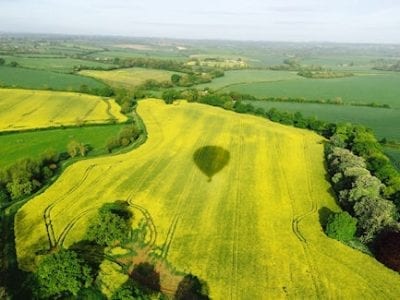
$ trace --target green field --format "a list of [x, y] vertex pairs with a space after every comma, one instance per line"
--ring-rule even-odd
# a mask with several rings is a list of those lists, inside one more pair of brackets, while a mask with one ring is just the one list
[[290, 103], [280, 102], [258, 101], [247, 101], [256, 107], [260, 107], [266, 110], [273, 108], [284, 111], [293, 112], [300, 112], [306, 116], [314, 116], [323, 121], [336, 122], [348, 122], [362, 124], [374, 130], [378, 137], [381, 138], [385, 137], [389, 139], [400, 140], [400, 109], [372, 108], [374, 107], [361, 107], [342, 105], [316, 104], [312, 103]]
[[80, 74], [98, 79], [99, 79], [114, 87], [119, 87], [132, 88], [139, 85], [144, 83], [147, 80], [166, 81], [170, 81], [171, 75], [174, 74], [179, 74], [179, 72], [175, 72], [163, 70], [150, 69], [140, 68], [129, 68], [118, 70], [106, 71], [86, 70], [79, 72]]
[[400, 147], [384, 147], [384, 152], [385, 150], [386, 155], [388, 155], [391, 160], [400, 172]]
[[[208, 282], [211, 299], [275, 299], [279, 298], [308, 299], [396, 299], [400, 297], [399, 274], [383, 266], [371, 257], [327, 237], [321, 229], [319, 211], [323, 209], [339, 210], [331, 193], [324, 165], [323, 138], [311, 132], [277, 124], [257, 117], [237, 114], [208, 106], [181, 102], [166, 106], [162, 101], [148, 100], [139, 102], [138, 113], [144, 120], [148, 133], [148, 140], [139, 148], [124, 154], [81, 161], [69, 166], [51, 187], [25, 204], [18, 212], [15, 219], [16, 250], [20, 267], [25, 270], [33, 270], [37, 253], [48, 248], [50, 244], [67, 247], [83, 238], [90, 218], [103, 203], [125, 200], [132, 206], [147, 212], [146, 223], [155, 225], [150, 232], [157, 253], [179, 271], [192, 272]], [[107, 281], [99, 281], [102, 291], [109, 295], [123, 278], [117, 266], [101, 270], [99, 275]]]
[[278, 97], [292, 97], [316, 100], [321, 99], [333, 99], [337, 97], [342, 98], [343, 102], [355, 102], [368, 103], [375, 102], [381, 104], [388, 104], [394, 108], [400, 108], [400, 74], [396, 73], [387, 73], [377, 72], [370, 75], [364, 74], [352, 77], [333, 79], [312, 79], [300, 78], [264, 83], [249, 83], [232, 85], [223, 90], [226, 91], [234, 91], [253, 95], [259, 97], [267, 97], [271, 96]]
[[109, 138], [117, 136], [119, 131], [126, 125], [117, 123], [116, 125], [100, 125], [75, 128], [41, 130], [30, 132], [13, 133], [0, 135], [1, 155], [0, 168], [7, 166], [22, 158], [32, 158], [39, 157], [45, 151], [49, 149], [53, 149], [58, 152], [66, 152], [69, 141], [74, 140], [81, 142], [90, 146], [91, 150], [89, 154], [94, 155], [106, 152], [105, 144]]
[[66, 74], [42, 70], [38, 70], [0, 66], [0, 86], [34, 89], [48, 89], [72, 91], [79, 90], [82, 85], [86, 85], [90, 88], [105, 88], [104, 84], [92, 78], [71, 74]]
[[246, 84], [261, 83], [278, 82], [286, 80], [301, 80], [303, 77], [297, 76], [296, 72], [279, 71], [263, 70], [235, 70], [231, 71], [225, 71], [225, 76], [214, 79], [211, 83], [202, 84], [195, 87], [199, 88], [203, 88], [208, 87], [214, 89], [221, 89], [225, 87], [227, 88], [231, 86], [234, 87], [240, 84]]
[[5, 59], [7, 64], [13, 61], [17, 62], [19, 66], [26, 68], [44, 70], [53, 71], [58, 72], [69, 73], [74, 71], [74, 67], [80, 66], [97, 67], [106, 69], [111, 67], [114, 65], [91, 61], [83, 60], [61, 57], [54, 58], [44, 57], [38, 57], [6, 56], [0, 56], [1, 57]]

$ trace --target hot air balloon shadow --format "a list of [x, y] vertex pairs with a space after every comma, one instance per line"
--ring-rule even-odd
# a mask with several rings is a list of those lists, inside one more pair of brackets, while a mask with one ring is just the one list
[[208, 177], [208, 181], [211, 182], [213, 176], [222, 170], [228, 163], [230, 159], [230, 152], [223, 148], [218, 146], [209, 145], [197, 149], [193, 155], [193, 159], [198, 168]]

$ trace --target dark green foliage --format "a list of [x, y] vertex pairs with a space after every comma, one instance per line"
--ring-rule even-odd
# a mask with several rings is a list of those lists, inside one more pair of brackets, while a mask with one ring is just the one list
[[328, 219], [325, 231], [328, 236], [337, 240], [341, 241], [346, 242], [353, 239], [356, 232], [357, 226], [357, 220], [350, 215], [349, 213], [345, 212], [341, 212], [339, 213], [331, 214]]
[[40, 298], [56, 297], [72, 295], [76, 296], [81, 289], [85, 287], [89, 287], [92, 283], [92, 279], [90, 275], [90, 268], [85, 264], [83, 260], [79, 259], [75, 252], [68, 250], [59, 250], [61, 251], [45, 256], [42, 261], [41, 261], [35, 274], [38, 286], [38, 290], [36, 292]]
[[0, 171], [0, 200], [7, 200], [11, 198], [11, 200], [16, 200], [30, 195], [36, 191], [46, 183], [48, 179], [52, 177], [58, 167], [59, 159], [59, 154], [52, 150], [47, 150], [42, 154], [40, 158], [35, 160], [28, 158], [17, 161], [6, 169]]
[[115, 291], [111, 298], [113, 300], [148, 300], [152, 299], [152, 297], [143, 291], [143, 289], [139, 287], [137, 283], [130, 278], [127, 282], [126, 282], [119, 288]]
[[173, 101], [180, 98], [180, 92], [174, 89], [168, 89], [162, 93], [162, 99], [164, 99], [165, 103], [169, 104], [173, 103]]
[[187, 274], [189, 275], [185, 275], [181, 282], [179, 284], [177, 290], [175, 294], [175, 300], [206, 300], [210, 299], [208, 295], [208, 291], [206, 285], [200, 281], [198, 277], [191, 274]]
[[181, 78], [181, 76], [177, 74], [173, 74], [171, 77], [171, 82], [176, 85], [178, 84]]
[[73, 251], [77, 254], [80, 259], [84, 260], [86, 264], [90, 267], [91, 271], [91, 277], [96, 278], [100, 269], [100, 266], [103, 261], [105, 257], [104, 252], [104, 246], [100, 245], [95, 242], [86, 240], [82, 240], [71, 245], [69, 249]]
[[8, 64], [12, 67], [18, 67], [18, 63], [14, 61], [12, 61]]
[[155, 292], [159, 292], [161, 288], [160, 283], [160, 275], [155, 269], [153, 265], [147, 262], [144, 262], [139, 264], [135, 266], [130, 276], [133, 280], [141, 286], [146, 292], [146, 290], [150, 293]]
[[125, 204], [120, 202], [111, 204], [107, 204], [100, 208], [96, 217], [90, 223], [86, 236], [87, 240], [92, 241], [103, 246], [109, 246], [123, 243], [129, 239], [131, 231], [131, 224], [130, 220], [132, 216]]
[[118, 137], [114, 137], [108, 140], [106, 146], [108, 152], [112, 152], [113, 150], [121, 147], [125, 147], [131, 144], [139, 138], [141, 132], [140, 131], [135, 124], [132, 124], [123, 128], [122, 128], [118, 135]]
[[[81, 289], [79, 293], [76, 298], [78, 300], [106, 300], [107, 298], [106, 296], [102, 294], [100, 290], [99, 290], [94, 287], [88, 287], [90, 288], [85, 288]], [[119, 299], [123, 299], [125, 298], [121, 298]]]
[[5, 59], [0, 57], [0, 66], [5, 64]]

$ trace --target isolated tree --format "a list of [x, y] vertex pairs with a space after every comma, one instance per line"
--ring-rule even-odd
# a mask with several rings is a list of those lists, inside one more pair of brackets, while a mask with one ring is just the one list
[[89, 267], [85, 264], [83, 260], [79, 259], [76, 253], [72, 251], [63, 249], [61, 251], [45, 256], [39, 264], [38, 268], [35, 274], [36, 279], [39, 286], [38, 294], [44, 298], [55, 298], [63, 296], [74, 295], [76, 296], [82, 288], [90, 286], [92, 282], [92, 279], [90, 275], [91, 271]]
[[87, 239], [95, 242], [100, 245], [107, 246], [114, 245], [120, 243], [124, 241], [129, 237], [130, 233], [130, 220], [131, 216], [130, 212], [126, 210], [122, 207], [116, 208], [111, 205], [106, 205], [99, 209], [97, 216], [92, 220], [89, 226], [87, 234]]
[[171, 77], [171, 82], [176, 85], [178, 85], [181, 78], [181, 76], [177, 74], [173, 74]]
[[348, 212], [341, 212], [335, 213], [329, 216], [325, 231], [328, 236], [337, 240], [345, 242], [349, 241], [353, 239], [356, 232], [357, 226], [357, 220], [351, 216]]
[[10, 197], [5, 188], [2, 188], [0, 185], [0, 206], [5, 203], [7, 203], [10, 199]]
[[82, 156], [85, 156], [87, 152], [87, 146], [75, 140], [71, 140], [68, 144], [67, 147], [67, 151], [70, 156], [72, 158], [77, 156], [78, 154]]

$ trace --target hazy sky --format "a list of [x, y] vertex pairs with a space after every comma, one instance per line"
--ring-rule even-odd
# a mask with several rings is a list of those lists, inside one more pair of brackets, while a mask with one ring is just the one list
[[249, 40], [310, 41], [367, 42], [400, 43], [400, 0], [246, 0], [146, 0], [140, 1], [128, 0], [0, 0], [0, 32], [25, 32], [87, 34], [188, 38], [229, 39]]

